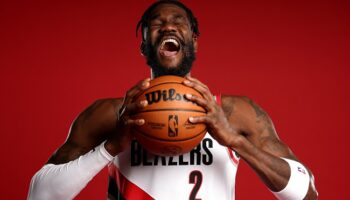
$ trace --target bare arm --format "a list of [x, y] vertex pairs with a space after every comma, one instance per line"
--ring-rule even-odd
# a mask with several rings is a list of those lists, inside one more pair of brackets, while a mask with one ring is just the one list
[[[112, 161], [114, 156], [123, 151], [129, 144], [131, 139], [130, 128], [135, 125], [143, 125], [144, 119], [130, 119], [129, 114], [136, 111], [137, 109], [147, 105], [140, 102], [133, 102], [133, 96], [137, 94], [147, 87], [149, 83], [141, 81], [127, 92], [126, 98], [120, 99], [109, 99], [97, 101], [79, 115], [72, 125], [66, 142], [52, 155], [48, 161], [32, 178], [28, 195], [28, 199], [33, 199], [37, 200], [42, 199], [71, 199], [75, 197], [97, 173], [99, 173], [108, 163]], [[120, 110], [126, 111], [121, 114]]]
[[[189, 119], [192, 123], [206, 123], [208, 131], [220, 144], [234, 149], [250, 166], [262, 180], [269, 189], [273, 191], [280, 191], [286, 187], [289, 182], [291, 174], [291, 168], [289, 163], [279, 157], [282, 157], [297, 161], [297, 159], [286, 145], [280, 141], [274, 128], [271, 120], [265, 112], [251, 100], [247, 98], [227, 96], [222, 97], [222, 108], [217, 104], [207, 86], [196, 79], [191, 77], [186, 77], [184, 84], [197, 90], [204, 96], [202, 97], [188, 95], [185, 97], [204, 107], [207, 112], [207, 116], [193, 117]], [[313, 177], [310, 171], [311, 178], [309, 182], [303, 182], [306, 187], [300, 187], [296, 185], [297, 191], [303, 190], [307, 193], [304, 199], [317, 199], [317, 192], [313, 183]], [[306, 188], [308, 183], [310, 187]]]
[[106, 151], [102, 142], [110, 137], [110, 135], [115, 135], [115, 110], [118, 100], [108, 99], [110, 100], [99, 100], [79, 115], [72, 125], [69, 135], [65, 143], [52, 155], [47, 164], [42, 167], [32, 178], [28, 194], [28, 199], [32, 200], [58, 199], [56, 200], [72, 199], [85, 187], [88, 182], [114, 158]]
[[[241, 137], [235, 144], [231, 145], [252, 168], [269, 188], [271, 191], [279, 191], [283, 189], [288, 182], [290, 175], [289, 165], [279, 157], [287, 158], [298, 161], [296, 157], [292, 152], [287, 145], [286, 145], [279, 139], [272, 122], [268, 115], [257, 105], [251, 100], [247, 98], [225, 96], [227, 97], [223, 97], [223, 107], [227, 110], [235, 110], [235, 113], [231, 113], [228, 119], [231, 124], [240, 124], [243, 126], [239, 127]], [[313, 182], [313, 176], [310, 170], [309, 172], [310, 176], [310, 182], [308, 192], [304, 199], [317, 199], [317, 192]]]
[[107, 99], [105, 100], [99, 100], [90, 106], [79, 115], [75, 120], [72, 125], [67, 139], [63, 145], [49, 158], [48, 163], [56, 164], [60, 164], [70, 162], [68, 161], [74, 160], [80, 156], [85, 154], [91, 150], [96, 146], [105, 140], [109, 138], [112, 134], [116, 132], [116, 110], [118, 110], [121, 104], [122, 99]]

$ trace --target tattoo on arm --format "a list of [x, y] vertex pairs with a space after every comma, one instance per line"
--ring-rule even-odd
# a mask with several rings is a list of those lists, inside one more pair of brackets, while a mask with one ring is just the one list
[[256, 114], [256, 117], [259, 118], [265, 116], [266, 114], [264, 110], [261, 109], [263, 108], [261, 108], [250, 99], [249, 98], [249, 103], [253, 108]]
[[266, 112], [260, 107], [251, 100], [249, 99], [248, 101], [250, 105], [251, 105], [255, 112], [256, 118], [256, 123], [257, 129], [256, 129], [259, 133], [259, 145], [263, 150], [272, 154], [279, 157], [284, 157], [296, 160], [295, 156], [293, 154], [287, 146], [281, 141], [280, 141], [276, 132], [273, 124], [270, 118]]
[[231, 98], [230, 98], [229, 102], [222, 103], [222, 108], [225, 114], [226, 118], [229, 118], [234, 111], [234, 109], [235, 99]]
[[268, 131], [268, 133], [273, 134], [275, 134], [275, 130], [271, 121], [271, 120], [265, 111], [251, 100], [252, 99], [248, 99], [248, 103], [251, 105], [255, 112], [256, 116], [256, 122], [259, 128], [258, 129], [259, 132], [263, 133], [264, 131]]

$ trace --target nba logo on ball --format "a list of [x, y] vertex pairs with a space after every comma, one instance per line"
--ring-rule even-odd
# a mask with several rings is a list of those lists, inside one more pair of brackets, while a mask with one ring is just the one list
[[146, 107], [141, 109], [133, 115], [133, 118], [138, 119], [144, 119], [145, 123], [141, 126], [133, 127], [135, 137], [143, 147], [153, 154], [171, 156], [183, 154], [188, 152], [198, 145], [198, 143], [202, 140], [206, 133], [206, 125], [202, 123], [196, 124], [189, 123], [189, 117], [193, 117], [206, 115], [206, 110], [202, 107], [185, 98], [185, 94], [191, 94], [195, 96], [202, 96], [199, 92], [194, 89], [183, 84], [184, 78], [175, 76], [162, 76], [152, 80], [149, 87], [135, 99], [136, 101], [147, 100], [148, 104]]
[[176, 115], [169, 115], [168, 120], [168, 136], [170, 137], [174, 137], [178, 136], [178, 116]]

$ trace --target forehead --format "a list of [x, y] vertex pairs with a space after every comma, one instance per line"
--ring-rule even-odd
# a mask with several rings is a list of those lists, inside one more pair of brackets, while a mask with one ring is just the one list
[[151, 20], [162, 17], [182, 17], [188, 19], [186, 11], [182, 8], [176, 5], [172, 4], [161, 4], [159, 5], [152, 10], [154, 11], [151, 12], [149, 20]]

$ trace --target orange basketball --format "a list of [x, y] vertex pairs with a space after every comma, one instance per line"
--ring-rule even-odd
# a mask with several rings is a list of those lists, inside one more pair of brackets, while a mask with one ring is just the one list
[[189, 122], [189, 117], [205, 115], [206, 113], [204, 108], [186, 99], [184, 95], [188, 93], [197, 96], [202, 96], [199, 92], [183, 84], [184, 78], [176, 76], [161, 76], [161, 77], [151, 80], [149, 88], [136, 98], [139, 100], [147, 100], [149, 105], [136, 114], [132, 118], [142, 118], [145, 120], [145, 124], [134, 128], [136, 138], [143, 147], [154, 154], [170, 156], [179, 155], [188, 152], [196, 146], [197, 146], [204, 136], [206, 132], [206, 128], [205, 124], [193, 124]]

